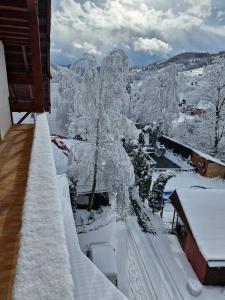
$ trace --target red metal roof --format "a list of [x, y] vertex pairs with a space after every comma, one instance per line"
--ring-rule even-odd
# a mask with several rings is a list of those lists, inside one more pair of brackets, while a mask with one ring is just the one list
[[51, 0], [0, 0], [0, 38], [4, 45], [10, 96], [9, 96], [11, 111], [23, 112], [35, 112], [50, 111], [50, 30], [51, 8]]

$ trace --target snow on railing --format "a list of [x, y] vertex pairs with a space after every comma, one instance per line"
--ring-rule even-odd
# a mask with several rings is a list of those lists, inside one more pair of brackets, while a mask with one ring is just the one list
[[56, 171], [53, 156], [47, 119], [45, 114], [39, 114], [37, 118], [28, 179], [21, 232], [20, 247], [17, 265], [13, 294], [13, 299], [18, 300], [42, 300], [46, 299], [51, 300], [59, 300], [63, 299], [67, 300], [74, 299], [74, 285], [71, 273], [71, 269], [64, 228], [62, 217], [61, 208], [57, 188]]

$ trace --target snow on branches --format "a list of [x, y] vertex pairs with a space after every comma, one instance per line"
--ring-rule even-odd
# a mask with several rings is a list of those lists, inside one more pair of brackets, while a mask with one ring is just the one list
[[127, 88], [128, 59], [122, 50], [114, 49], [104, 60], [99, 72], [93, 55], [86, 54], [79, 60], [70, 66], [70, 70], [74, 73], [69, 80], [71, 84], [67, 84], [68, 89], [61, 94], [63, 101], [66, 107], [66, 114], [63, 115], [64, 128], [67, 128], [69, 136], [81, 140], [73, 148], [71, 153], [69, 170], [70, 176], [77, 180], [77, 188], [79, 192], [79, 187], [86, 187], [87, 191], [91, 193], [89, 208], [91, 210], [94, 193], [99, 190], [111, 190], [118, 191], [118, 199], [127, 198], [125, 192], [134, 182], [134, 173], [132, 164], [122, 145], [122, 138], [131, 139], [138, 137], [138, 131], [132, 121], [125, 117], [123, 110], [125, 104], [129, 99]]

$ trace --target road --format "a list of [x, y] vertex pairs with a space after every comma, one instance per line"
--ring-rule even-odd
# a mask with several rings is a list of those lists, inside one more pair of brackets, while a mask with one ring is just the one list
[[160, 235], [152, 235], [148, 233], [143, 233], [137, 223], [135, 218], [128, 218], [126, 222], [127, 229], [128, 243], [129, 247], [131, 247], [136, 260], [136, 265], [137, 269], [133, 271], [138, 273], [142, 284], [142, 293], [141, 297], [137, 297], [140, 293], [136, 288], [136, 295], [134, 295], [134, 299], [153, 300], [183, 300], [184, 298], [177, 285], [169, 268], [168, 268], [166, 260], [163, 257], [157, 243], [157, 239], [160, 239]]

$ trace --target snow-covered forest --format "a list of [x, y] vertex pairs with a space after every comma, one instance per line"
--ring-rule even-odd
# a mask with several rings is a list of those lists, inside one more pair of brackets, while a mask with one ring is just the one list
[[[189, 59], [188, 63], [183, 61], [164, 63], [162, 67], [157, 65], [152, 68], [128, 68], [128, 58], [121, 50], [114, 50], [104, 60], [101, 66], [97, 66], [96, 60], [93, 55], [86, 54], [68, 68], [52, 65], [53, 81], [59, 83], [59, 92], [53, 104], [53, 111], [56, 111], [56, 115], [61, 131], [73, 135], [73, 133], [85, 140], [94, 139], [97, 127], [92, 125], [95, 118], [95, 124], [101, 107], [103, 113], [101, 122], [107, 133], [107, 139], [120, 140], [124, 138], [137, 138], [137, 132], [133, 123], [140, 122], [143, 126], [154, 123], [162, 125], [162, 132], [188, 145], [223, 159], [225, 155], [224, 150], [225, 140], [224, 136], [225, 100], [225, 59], [223, 55], [218, 55], [207, 61], [204, 59], [200, 60]], [[106, 123], [110, 127], [110, 131], [106, 129]]]

